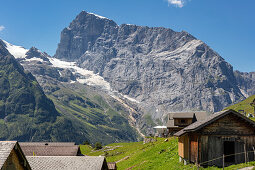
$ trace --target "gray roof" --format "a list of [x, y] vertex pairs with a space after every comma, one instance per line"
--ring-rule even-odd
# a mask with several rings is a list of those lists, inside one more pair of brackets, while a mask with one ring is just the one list
[[4, 164], [6, 160], [9, 156], [12, 150], [16, 144], [18, 142], [14, 141], [0, 141], [0, 170]]
[[51, 146], [73, 146], [76, 144], [73, 142], [19, 142], [20, 146], [46, 146], [44, 145]]
[[197, 121], [188, 126], [174, 134], [174, 136], [181, 136], [188, 132], [193, 132], [200, 129], [216, 120], [217, 120], [222, 117], [230, 113], [232, 113], [238, 116], [248, 122], [255, 126], [255, 122], [239, 113], [231, 109], [230, 110], [226, 110], [218, 112], [215, 113], [209, 116], [205, 119], [201, 121]]
[[204, 111], [196, 111], [198, 112], [194, 112], [196, 117], [197, 121], [201, 121], [207, 118], [208, 117], [208, 113]]
[[33, 170], [96, 170], [107, 169], [107, 164], [105, 160], [105, 157], [99, 156], [27, 156], [27, 159], [30, 165]]
[[20, 145], [23, 151], [26, 156], [33, 156], [35, 153], [35, 156], [77, 156], [79, 153], [79, 146], [74, 143], [66, 142], [21, 142]]
[[181, 112], [179, 113], [175, 113], [173, 114], [173, 118], [193, 118], [195, 113], [193, 112]]

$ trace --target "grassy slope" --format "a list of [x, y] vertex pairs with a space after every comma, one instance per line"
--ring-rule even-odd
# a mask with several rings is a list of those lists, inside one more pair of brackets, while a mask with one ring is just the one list
[[255, 95], [253, 95], [249, 97], [248, 98], [236, 104], [230, 106], [224, 109], [232, 109], [236, 111], [243, 110], [247, 113], [252, 113], [254, 112], [253, 107], [251, 107], [250, 103], [252, 102], [255, 97]]
[[[177, 138], [171, 137], [173, 138], [168, 138], [168, 142], [164, 142], [165, 139], [157, 138], [157, 141], [152, 143], [143, 144], [143, 142], [125, 143], [118, 143], [110, 144], [106, 146], [101, 150], [95, 151], [88, 145], [81, 145], [81, 150], [83, 154], [92, 156], [105, 155], [108, 162], [116, 162], [122, 159], [122, 161], [117, 163], [118, 169], [125, 169], [129, 168], [138, 169], [163, 169], [161, 170], [168, 169], [198, 169], [195, 165], [191, 164], [187, 165], [182, 165], [184, 164], [178, 162], [179, 158], [178, 157], [178, 142]], [[225, 168], [229, 170], [255, 165], [255, 162], [250, 162], [252, 163], [246, 164], [232, 165], [232, 166]], [[202, 169], [220, 169], [215, 167], [210, 167], [208, 168], [199, 168]], [[125, 159], [122, 158], [129, 158]]]
[[84, 87], [86, 86], [73, 85], [71, 89], [63, 86], [61, 86], [49, 94], [48, 92], [48, 97], [52, 99], [57, 109], [61, 114], [70, 119], [74, 122], [80, 124], [86, 132], [87, 138], [83, 141], [88, 140], [93, 143], [98, 141], [104, 144], [107, 144], [116, 142], [120, 142], [137, 141], [138, 136], [135, 130], [129, 124], [126, 117], [127, 111], [119, 103], [108, 97], [97, 93], [91, 89]]

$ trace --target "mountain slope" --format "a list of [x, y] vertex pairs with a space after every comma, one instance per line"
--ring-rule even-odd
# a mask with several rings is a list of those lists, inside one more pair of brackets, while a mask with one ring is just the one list
[[234, 73], [239, 87], [245, 96], [246, 97], [248, 97], [255, 94], [255, 72], [249, 72], [251, 73], [236, 71]]
[[218, 111], [229, 105], [245, 98], [239, 87], [231, 65], [224, 60], [223, 58], [204, 43], [186, 32], [176, 32], [170, 29], [159, 27], [152, 28], [148, 27], [125, 24], [119, 26], [112, 20], [100, 17], [96, 15], [82, 11], [71, 23], [70, 25], [61, 32], [61, 39], [54, 57], [68, 61], [76, 61], [81, 67], [97, 73], [110, 83], [111, 89], [135, 100], [139, 108], [143, 110], [143, 117], [148, 114], [154, 120], [163, 121], [163, 117], [169, 112], [174, 111], [197, 110]]
[[7, 140], [30, 141], [72, 141], [81, 142], [86, 140], [86, 130], [81, 133], [79, 125], [75, 125], [69, 120], [61, 116], [57, 111], [52, 101], [46, 97], [41, 87], [31, 73], [25, 72], [23, 68], [8, 51], [5, 47], [5, 43], [0, 40], [0, 130], [0, 140]]
[[243, 111], [240, 111], [242, 112], [244, 111], [246, 113], [246, 114], [251, 113], [253, 114], [254, 112], [254, 108], [249, 104], [252, 103], [255, 98], [255, 95], [253, 95], [240, 102], [230, 106], [226, 108], [225, 109], [225, 110], [230, 109], [234, 109], [232, 110], [238, 111], [243, 110]]
[[[32, 46], [24, 55], [15, 55], [16, 59], [22, 64], [26, 71], [31, 72], [36, 78], [46, 94], [54, 103], [61, 117], [71, 120], [74, 125], [79, 125], [79, 129], [75, 128], [73, 129], [78, 132], [83, 132], [86, 137], [82, 142], [86, 140], [90, 141], [92, 143], [99, 141], [104, 144], [115, 142], [120, 142], [137, 141], [139, 137], [135, 129], [129, 125], [128, 118], [129, 111], [113, 98], [102, 91], [96, 90], [85, 85], [80, 84], [79, 82], [84, 82], [92, 84], [98, 83], [103, 86], [107, 85], [102, 78], [78, 67], [73, 63], [64, 62], [51, 57], [47, 54], [40, 51], [36, 48]], [[13, 48], [21, 48], [4, 42]]]

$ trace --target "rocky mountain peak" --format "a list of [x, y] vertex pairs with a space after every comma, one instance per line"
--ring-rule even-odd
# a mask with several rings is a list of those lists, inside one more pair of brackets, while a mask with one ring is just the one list
[[123, 94], [133, 98], [140, 102], [141, 107], [151, 113], [154, 118], [160, 117], [170, 111], [197, 110], [217, 111], [232, 103], [244, 98], [244, 97], [237, 84], [232, 66], [206, 44], [185, 31], [177, 32], [169, 28], [140, 26], [127, 24], [117, 25], [112, 20], [101, 18], [83, 11], [73, 20], [68, 28], [63, 30], [61, 34], [61, 39], [55, 57], [79, 63], [81, 67], [95, 72], [104, 77], [111, 85], [113, 89]]
[[[55, 56], [57, 58], [64, 58], [67, 60], [77, 59], [80, 56], [86, 51], [92, 49], [90, 48], [94, 45], [96, 40], [105, 33], [112, 33], [117, 32], [118, 26], [115, 22], [111, 20], [101, 16], [83, 11], [70, 23], [70, 25], [61, 32], [61, 41], [58, 46], [61, 47], [57, 49]], [[72, 47], [69, 49], [73, 49], [76, 48], [76, 50], [62, 50], [67, 48], [68, 47]], [[79, 46], [78, 50], [77, 46]], [[78, 45], [81, 44], [83, 45]]]
[[26, 54], [26, 58], [25, 56], [26, 59], [37, 58], [42, 59], [44, 61], [49, 61], [48, 57], [50, 56], [46, 53], [44, 52], [42, 52], [35, 47], [31, 47]]

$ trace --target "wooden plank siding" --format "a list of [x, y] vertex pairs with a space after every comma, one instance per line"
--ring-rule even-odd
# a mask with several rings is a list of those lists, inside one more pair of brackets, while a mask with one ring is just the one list
[[198, 162], [197, 161], [198, 155], [198, 135], [193, 134], [193, 135], [190, 136], [190, 148], [189, 146], [190, 150], [190, 161], [194, 163]]
[[1, 170], [13, 170], [11, 169], [16, 170], [14, 169], [21, 170], [25, 170], [23, 165], [22, 165], [18, 156], [15, 150], [13, 149], [10, 154], [6, 161]]
[[178, 146], [178, 150], [179, 156], [187, 160], [189, 160], [189, 138], [186, 134], [185, 136], [181, 136], [179, 139]]
[[230, 165], [231, 163], [237, 164], [245, 162], [245, 156], [244, 151], [245, 147], [247, 152], [247, 161], [254, 161], [255, 157], [254, 155], [253, 146], [255, 150], [255, 126], [250, 122], [244, 119], [239, 117], [238, 115], [229, 113], [222, 117], [199, 129], [185, 134], [179, 137], [179, 155], [189, 161], [193, 163], [197, 163], [197, 162], [203, 166], [215, 166], [222, 167], [223, 161], [222, 157], [224, 153], [229, 153], [234, 152], [235, 156], [227, 161]]
[[[181, 127], [186, 126], [187, 126], [191, 124], [192, 124], [193, 120], [192, 118], [175, 118], [174, 121], [174, 125], [177, 126], [183, 126]], [[186, 122], [181, 122], [184, 121]]]
[[[231, 141], [235, 142], [235, 147], [234, 149], [236, 153], [244, 152], [244, 142], [246, 145], [246, 151], [253, 151], [253, 145], [255, 145], [255, 128], [250, 126], [248, 123], [239, 118], [232, 114], [229, 114], [222, 118], [205, 127], [200, 131], [201, 137], [201, 146], [200, 161], [201, 163], [210, 160], [223, 156], [224, 150], [224, 141]], [[222, 158], [218, 159], [202, 165], [208, 165], [210, 166], [215, 165], [221, 167], [222, 165]], [[244, 154], [239, 154], [235, 156], [235, 164], [241, 163], [245, 162]], [[247, 159], [254, 160], [254, 153], [250, 152]]]
[[227, 115], [222, 118], [203, 128], [204, 129], [200, 132], [203, 134], [214, 135], [254, 135], [254, 132], [255, 128], [251, 128], [248, 123], [236, 116], [232, 114], [228, 115]]
[[178, 144], [178, 153], [180, 157], [184, 158], [184, 149], [185, 151], [184, 146], [184, 142], [185, 136], [181, 136], [179, 139]]

